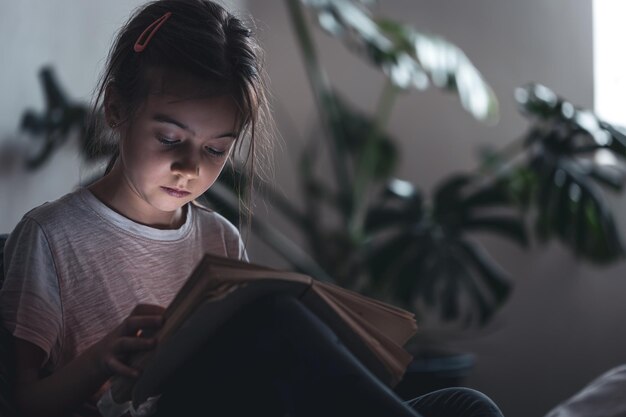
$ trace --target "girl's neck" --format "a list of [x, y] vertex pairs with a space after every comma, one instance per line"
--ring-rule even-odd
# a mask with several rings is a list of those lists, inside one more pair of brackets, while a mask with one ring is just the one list
[[171, 212], [158, 210], [151, 206], [136, 195], [130, 187], [121, 186], [115, 182], [113, 176], [109, 175], [105, 175], [104, 177], [87, 187], [92, 194], [99, 200], [108, 207], [119, 214], [137, 223], [147, 226], [159, 229], [178, 229], [185, 223], [186, 215], [186, 205]]

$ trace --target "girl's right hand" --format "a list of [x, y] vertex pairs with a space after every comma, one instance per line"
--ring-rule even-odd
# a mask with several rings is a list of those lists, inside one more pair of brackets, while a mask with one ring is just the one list
[[94, 345], [94, 353], [98, 368], [109, 377], [115, 375], [119, 375], [134, 378], [139, 376], [140, 370], [131, 367], [125, 362], [131, 354], [140, 351], [153, 349], [156, 345], [156, 337], [146, 337], [146, 333], [152, 335], [162, 326], [165, 308], [156, 305], [138, 304], [124, 321], [110, 333]]

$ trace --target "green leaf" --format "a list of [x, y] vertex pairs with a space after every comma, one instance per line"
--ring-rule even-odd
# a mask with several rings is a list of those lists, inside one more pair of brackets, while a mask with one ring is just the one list
[[487, 186], [481, 187], [466, 197], [464, 199], [462, 204], [464, 209], [471, 209], [488, 207], [493, 206], [498, 206], [511, 205], [513, 202], [512, 198], [508, 191], [502, 183], [494, 183]]
[[435, 86], [458, 94], [464, 108], [480, 121], [495, 122], [498, 117], [498, 103], [492, 89], [487, 85], [478, 71], [463, 52], [457, 47], [441, 37], [422, 33], [407, 25], [403, 25], [391, 20], [374, 18], [362, 2], [351, 0], [304, 0], [304, 3], [316, 12], [321, 26], [331, 35], [340, 39], [350, 48], [358, 52], [383, 71], [394, 85], [403, 89], [414, 89], [423, 90], [432, 82]]
[[436, 187], [433, 193], [433, 199], [436, 210], [445, 207], [452, 207], [459, 203], [462, 199], [462, 195], [461, 195], [463, 188], [469, 185], [474, 180], [474, 176], [465, 174], [456, 174], [449, 177]]
[[461, 283], [464, 289], [469, 295], [475, 310], [478, 312], [478, 316], [479, 324], [484, 325], [488, 323], [489, 321], [497, 311], [499, 307], [493, 303], [489, 302], [476, 283], [472, 280], [463, 280]]
[[547, 118], [556, 114], [560, 111], [559, 97], [550, 89], [543, 85], [535, 83], [531, 83], [521, 87], [517, 88], [514, 95], [520, 110], [523, 113], [543, 118]]
[[617, 259], [623, 255], [623, 248], [610, 209], [603, 196], [600, 189], [593, 181], [596, 177], [593, 172], [574, 159], [564, 156], [558, 157], [545, 150], [539, 153], [531, 165], [539, 175], [540, 180], [536, 200], [538, 209], [536, 226], [539, 237], [545, 239], [557, 235], [562, 242], [580, 256], [592, 262], [603, 263]]
[[601, 128], [608, 132], [611, 138], [611, 139], [607, 146], [614, 154], [622, 158], [626, 158], [626, 132], [623, 127], [614, 126], [606, 122], [600, 122]]
[[380, 203], [368, 210], [364, 224], [364, 229], [366, 233], [373, 234], [389, 228], [402, 227], [405, 231], [417, 227], [424, 220], [425, 210], [421, 194], [409, 183], [404, 181], [392, 180], [388, 185], [383, 193]]
[[368, 213], [364, 225], [364, 229], [368, 234], [372, 234], [388, 228], [400, 227], [405, 228], [414, 226], [420, 219], [422, 213], [415, 210], [407, 210], [404, 208], [372, 208]]
[[597, 165], [592, 166], [589, 173], [590, 177], [606, 186], [610, 187], [615, 191], [621, 191], [623, 187], [625, 178], [623, 171], [611, 166], [604, 166], [595, 164]]
[[389, 20], [378, 20], [379, 28], [393, 40], [396, 51], [400, 51], [396, 60], [396, 65], [408, 61], [404, 54], [416, 60], [416, 65], [421, 66], [420, 70], [427, 73], [434, 86], [457, 92], [463, 107], [480, 120], [494, 122], [498, 120], [498, 104], [495, 95], [489, 86], [484, 82], [483, 78], [464, 53], [456, 46], [441, 37], [419, 32], [407, 25], [401, 25]]
[[[407, 262], [411, 262], [411, 259], [416, 259], [415, 254], [415, 249], [419, 250], [415, 237], [409, 234], [403, 233], [394, 236], [381, 243], [374, 243], [370, 244], [366, 257], [372, 277], [372, 282], [375, 287], [382, 288], [385, 281], [394, 280], [394, 276], [390, 276], [389, 271], [399, 271], [403, 269], [402, 265]], [[419, 270], [414, 270], [412, 275], [416, 276]]]
[[506, 216], [494, 216], [472, 217], [466, 220], [463, 225], [463, 230], [467, 232], [476, 231], [484, 231], [491, 232], [502, 235], [511, 239], [523, 247], [528, 247], [529, 241], [523, 219], [516, 217]]
[[490, 257], [485, 250], [475, 243], [463, 240], [458, 240], [456, 245], [466, 256], [468, 260], [479, 273], [485, 289], [489, 294], [495, 306], [501, 306], [509, 297], [511, 290], [511, 284], [507, 273], [494, 261]]

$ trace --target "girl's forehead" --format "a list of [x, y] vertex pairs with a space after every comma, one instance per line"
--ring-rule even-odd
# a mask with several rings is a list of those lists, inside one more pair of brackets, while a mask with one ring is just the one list
[[207, 78], [202, 78], [189, 73], [171, 70], [161, 69], [152, 69], [147, 72], [148, 95], [161, 95], [184, 98], [207, 98], [219, 96], [228, 95], [229, 91], [224, 84]]
[[165, 93], [149, 95], [145, 101], [144, 106], [146, 110], [154, 109], [171, 110], [181, 109], [184, 111], [197, 108], [207, 110], [207, 103], [209, 104], [208, 108], [232, 111], [236, 113], [237, 106], [232, 97], [225, 95], [214, 95], [210, 96], [198, 95], [185, 95]]

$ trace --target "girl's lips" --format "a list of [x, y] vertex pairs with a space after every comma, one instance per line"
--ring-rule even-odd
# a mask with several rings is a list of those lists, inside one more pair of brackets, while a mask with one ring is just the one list
[[191, 194], [189, 191], [173, 189], [174, 188], [164, 187], [160, 187], [169, 195], [178, 198], [183, 198]]

